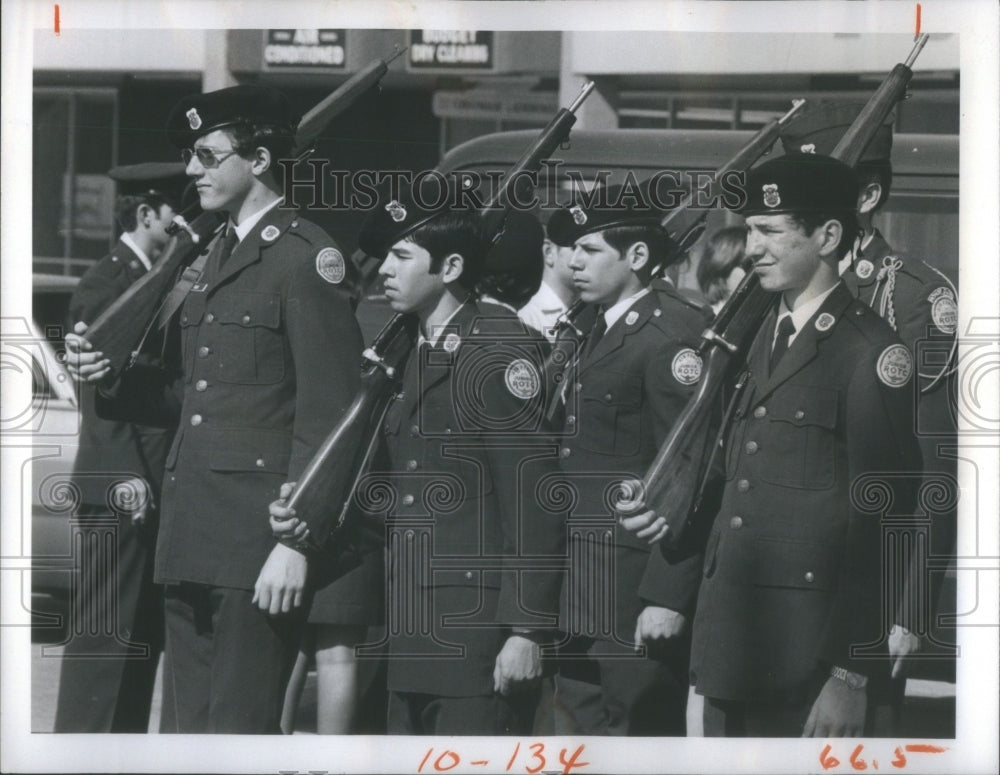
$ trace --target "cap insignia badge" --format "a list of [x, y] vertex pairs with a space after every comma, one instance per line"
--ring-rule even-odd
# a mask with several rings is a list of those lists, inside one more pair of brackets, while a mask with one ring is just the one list
[[201, 128], [202, 124], [202, 120], [196, 108], [192, 107], [185, 114], [188, 120], [190, 129], [193, 130], [197, 130]]
[[762, 186], [763, 196], [763, 202], [766, 207], [773, 208], [779, 206], [781, 201], [777, 184], [765, 184]]
[[393, 200], [385, 205], [385, 209], [389, 214], [393, 221], [397, 223], [404, 221], [407, 216], [407, 209], [396, 200]]
[[568, 210], [572, 216], [574, 223], [578, 226], [582, 226], [586, 224], [588, 220], [588, 217], [586, 213], [580, 205], [575, 205]]

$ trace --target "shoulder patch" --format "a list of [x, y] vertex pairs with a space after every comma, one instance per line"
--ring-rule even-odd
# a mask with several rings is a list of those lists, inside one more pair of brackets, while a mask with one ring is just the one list
[[676, 381], [684, 385], [691, 385], [697, 383], [701, 376], [702, 360], [694, 350], [690, 348], [684, 348], [677, 353], [674, 357], [671, 364], [671, 372]]
[[278, 238], [281, 234], [280, 230], [277, 226], [270, 224], [263, 229], [260, 236], [265, 242], [272, 242]]
[[913, 371], [912, 360], [909, 350], [903, 344], [894, 344], [886, 347], [880, 355], [876, 366], [878, 378], [888, 387], [901, 387], [909, 381]]
[[516, 359], [507, 366], [504, 376], [505, 385], [510, 393], [516, 397], [525, 400], [535, 397], [540, 392], [541, 380], [537, 368], [529, 361], [525, 359]]
[[945, 334], [954, 334], [957, 329], [957, 304], [954, 294], [950, 288], [942, 286], [934, 290], [928, 297], [928, 301], [931, 305], [931, 315], [934, 325]]
[[346, 267], [344, 257], [337, 248], [327, 247], [318, 252], [316, 258], [316, 269], [318, 274], [327, 282], [333, 284], [338, 284], [342, 282], [346, 274]]

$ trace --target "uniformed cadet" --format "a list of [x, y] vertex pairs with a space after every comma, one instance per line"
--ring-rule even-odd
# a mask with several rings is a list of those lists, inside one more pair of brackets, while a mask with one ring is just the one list
[[557, 485], [556, 446], [539, 430], [543, 406], [537, 340], [512, 333], [508, 320], [484, 315], [472, 293], [483, 267], [488, 244], [478, 212], [448, 207], [429, 208], [408, 189], [397, 200], [383, 197], [363, 228], [359, 243], [370, 254], [385, 257], [380, 269], [387, 298], [395, 311], [418, 316], [420, 331], [418, 345], [407, 362], [400, 391], [387, 414], [383, 431], [388, 465], [372, 478], [391, 487], [387, 534], [389, 552], [388, 673], [390, 734], [510, 734], [530, 731], [541, 671], [539, 642], [551, 640], [556, 624], [560, 570], [565, 560], [565, 516], [555, 503], [539, 503], [539, 492]]
[[[116, 414], [169, 413], [172, 397], [181, 423], [166, 462], [161, 525], [156, 561], [156, 580], [166, 585], [166, 673], [163, 681], [177, 714], [165, 728], [181, 732], [277, 733], [285, 685], [297, 651], [307, 597], [307, 556], [274, 540], [267, 519], [268, 504], [278, 498], [281, 483], [295, 480], [359, 388], [358, 357], [363, 344], [346, 287], [349, 269], [340, 250], [322, 230], [282, 205], [277, 159], [289, 156], [297, 119], [283, 94], [263, 86], [239, 86], [182, 99], [168, 117], [168, 139], [181, 150], [204, 209], [228, 212], [229, 222], [210, 250], [201, 276], [184, 298], [176, 319], [183, 337], [179, 405], [158, 376], [129, 370], [98, 406]], [[84, 351], [69, 360], [83, 379], [102, 378], [100, 354]], [[362, 583], [345, 592], [345, 605], [365, 608], [370, 590]]]
[[[163, 467], [172, 434], [168, 430], [100, 419], [95, 412], [93, 386], [83, 385], [80, 395], [81, 421], [79, 445], [72, 479], [81, 499], [77, 511], [85, 552], [78, 560], [81, 571], [73, 587], [71, 638], [64, 649], [55, 722], [55, 732], [143, 732], [147, 731], [156, 669], [163, 646], [163, 588], [153, 583], [153, 561]], [[84, 273], [69, 303], [70, 322], [91, 323], [114, 301], [149, 270], [169, 240], [166, 227], [170, 224], [183, 181], [183, 164], [152, 162], [113, 168], [108, 174], [117, 184], [115, 215], [123, 233], [114, 250]], [[106, 555], [103, 534], [114, 532], [114, 555]]]
[[482, 276], [477, 284], [477, 295], [480, 302], [505, 308], [509, 312], [516, 315], [519, 311], [537, 291], [543, 274], [542, 248], [544, 236], [543, 228], [535, 215], [528, 212], [512, 210], [507, 215], [502, 236], [489, 250], [485, 259]]
[[568, 265], [573, 252], [572, 246], [563, 246], [556, 244], [547, 232], [552, 229], [558, 229], [560, 220], [569, 217], [568, 210], [558, 210], [551, 216], [542, 247], [543, 257], [543, 269], [540, 284], [537, 291], [518, 311], [518, 315], [526, 324], [539, 331], [551, 342], [555, 340], [559, 318], [565, 314], [577, 297], [577, 291], [573, 283], [571, 270]]
[[[914, 357], [917, 375], [911, 385], [916, 397], [916, 423], [925, 472], [924, 490], [950, 493], [937, 501], [945, 508], [931, 512], [926, 552], [944, 557], [954, 553], [957, 498], [956, 459], [942, 450], [956, 446], [956, 421], [953, 403], [956, 362], [957, 292], [950, 278], [919, 256], [907, 255], [892, 248], [873, 223], [890, 196], [892, 177], [892, 118], [876, 132], [855, 167], [859, 180], [856, 208], [860, 231], [853, 250], [839, 262], [841, 275], [854, 296], [865, 302], [892, 326]], [[915, 566], [905, 604], [890, 636], [890, 652], [901, 659], [921, 647], [917, 633], [927, 637], [930, 618], [935, 611], [955, 612], [955, 600], [937, 604], [943, 573], [927, 573], [926, 557], [914, 557]], [[802, 112], [783, 129], [782, 140], [786, 152], [830, 153], [863, 107], [858, 103], [820, 103]], [[905, 661], [894, 665], [893, 673], [900, 678], [892, 686], [892, 699], [897, 715], [903, 698]]]
[[[735, 418], [726, 442], [726, 481], [722, 504], [708, 539], [693, 634], [691, 666], [695, 690], [705, 697], [704, 730], [708, 736], [858, 736], [865, 730], [870, 682], [888, 675], [884, 628], [895, 601], [884, 599], [882, 568], [884, 515], [906, 512], [913, 504], [912, 474], [921, 460], [911, 424], [913, 361], [893, 330], [838, 279], [837, 261], [849, 251], [856, 231], [853, 212], [858, 182], [851, 168], [826, 156], [798, 153], [772, 160], [751, 171], [747, 180], [747, 252], [765, 290], [781, 294], [753, 342], [746, 363], [746, 387], [737, 399]], [[624, 520], [635, 530], [643, 520]]]
[[[620, 483], [642, 477], [699, 379], [701, 362], [693, 348], [705, 323], [702, 313], [676, 296], [650, 289], [652, 267], [663, 263], [672, 245], [660, 223], [663, 213], [652, 208], [644, 196], [613, 207], [573, 205], [561, 228], [549, 230], [556, 243], [574, 247], [569, 266], [582, 301], [601, 307], [577, 363], [566, 376], [565, 441], [560, 453], [563, 471], [576, 497], [570, 520], [570, 573], [563, 594], [564, 623], [571, 639], [561, 650], [555, 702], [568, 718], [557, 715], [557, 733], [617, 735], [683, 735], [687, 686], [688, 622], [697, 590], [697, 557], [667, 563], [661, 553], [617, 526], [613, 506]], [[619, 187], [608, 190], [608, 203], [617, 202]]]

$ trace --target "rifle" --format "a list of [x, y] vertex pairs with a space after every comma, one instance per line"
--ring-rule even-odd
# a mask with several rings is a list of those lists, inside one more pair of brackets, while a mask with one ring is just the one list
[[[184, 279], [192, 285], [201, 271], [190, 266], [201, 255], [207, 253], [213, 238], [223, 227], [226, 219], [221, 212], [203, 212], [189, 222], [179, 213], [169, 229], [173, 235], [159, 261], [95, 320], [84, 337], [110, 361], [110, 378], [114, 378], [134, 363], [143, 341], [155, 324], [170, 291], [182, 270], [188, 273]], [[296, 157], [294, 163], [304, 160], [313, 153], [316, 140], [331, 121], [346, 110], [363, 94], [378, 83], [388, 70], [388, 66], [404, 49], [395, 52], [387, 59], [377, 59], [353, 76], [309, 111], [299, 123], [295, 138]]]
[[569, 107], [560, 109], [543, 130], [533, 144], [525, 152], [506, 175], [504, 183], [482, 210], [485, 231], [495, 241], [499, 238], [507, 211], [522, 199], [532, 185], [531, 177], [565, 140], [576, 121], [576, 112], [593, 90], [595, 85], [593, 81], [587, 81], [581, 88], [580, 92]]
[[[580, 347], [593, 321], [584, 317], [584, 311], [593, 307], [578, 299], [559, 318], [556, 325], [556, 338], [543, 366], [544, 385], [548, 385], [550, 398], [545, 417], [551, 422], [558, 412], [561, 402], [560, 395], [565, 369]], [[781, 128], [804, 104], [806, 100], [794, 100], [791, 108], [783, 115], [768, 122], [734, 155], [716, 170], [709, 188], [710, 202], [718, 196], [722, 178], [731, 171], [746, 171], [762, 156], [768, 153], [780, 135]], [[708, 209], [694, 209], [694, 192], [686, 195], [684, 199], [662, 219], [661, 224], [674, 240], [669, 263], [689, 250], [704, 233]], [[676, 229], [684, 229], [678, 238], [672, 237]], [[654, 277], [661, 267], [657, 267], [653, 271]]]
[[[733, 364], [742, 362], [775, 298], [761, 288], [756, 272], [747, 275], [702, 336], [699, 354], [704, 362], [699, 386], [675, 424], [641, 483], [639, 493], [627, 485], [622, 488], [622, 501], [638, 503], [666, 519], [668, 529], [665, 540], [674, 545], [680, 540], [690, 515], [696, 510], [709, 473], [712, 449], [710, 428], [717, 402]], [[856, 164], [867, 145], [899, 100], [904, 97], [906, 87], [913, 75], [911, 66], [927, 41], [926, 33], [919, 38], [906, 61], [896, 65], [866, 104], [831, 155], [850, 165]], [[634, 513], [635, 508], [631, 505], [618, 509], [621, 514]]]
[[[402, 368], [410, 354], [416, 339], [417, 319], [413, 313], [397, 313], [386, 325], [363, 355], [362, 384], [359, 393], [310, 461], [285, 504], [309, 526], [310, 535], [305, 544], [311, 551], [324, 551], [334, 536], [348, 525], [354, 493], [376, 448], [379, 429], [389, 405], [402, 377]], [[593, 84], [588, 82], [570, 108], [561, 110], [545, 128], [506, 177], [504, 186], [481, 212], [486, 235], [495, 239], [502, 231], [507, 211], [514, 204], [513, 187], [529, 177], [566, 139], [575, 120], [574, 113], [593, 88]]]

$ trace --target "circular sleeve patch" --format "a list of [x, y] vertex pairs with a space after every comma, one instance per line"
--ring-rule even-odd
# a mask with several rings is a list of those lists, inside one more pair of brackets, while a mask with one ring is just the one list
[[946, 334], [954, 334], [957, 329], [957, 302], [950, 288], [940, 287], [927, 298], [931, 305], [931, 315], [934, 325], [942, 332]]
[[894, 388], [904, 386], [909, 380], [913, 371], [912, 360], [909, 350], [903, 344], [896, 344], [886, 347], [880, 355], [877, 364], [877, 376], [886, 385]]
[[702, 366], [702, 360], [694, 350], [689, 348], [681, 349], [674, 357], [671, 366], [671, 372], [676, 381], [684, 385], [691, 385], [697, 383], [700, 378]]
[[507, 366], [504, 376], [505, 384], [509, 392], [516, 397], [522, 399], [529, 399], [535, 397], [540, 391], [541, 381], [539, 373], [534, 364], [525, 359], [516, 359]]
[[327, 282], [333, 284], [338, 284], [342, 282], [346, 274], [346, 267], [344, 257], [336, 248], [328, 247], [319, 251], [316, 257], [316, 269], [319, 275]]

